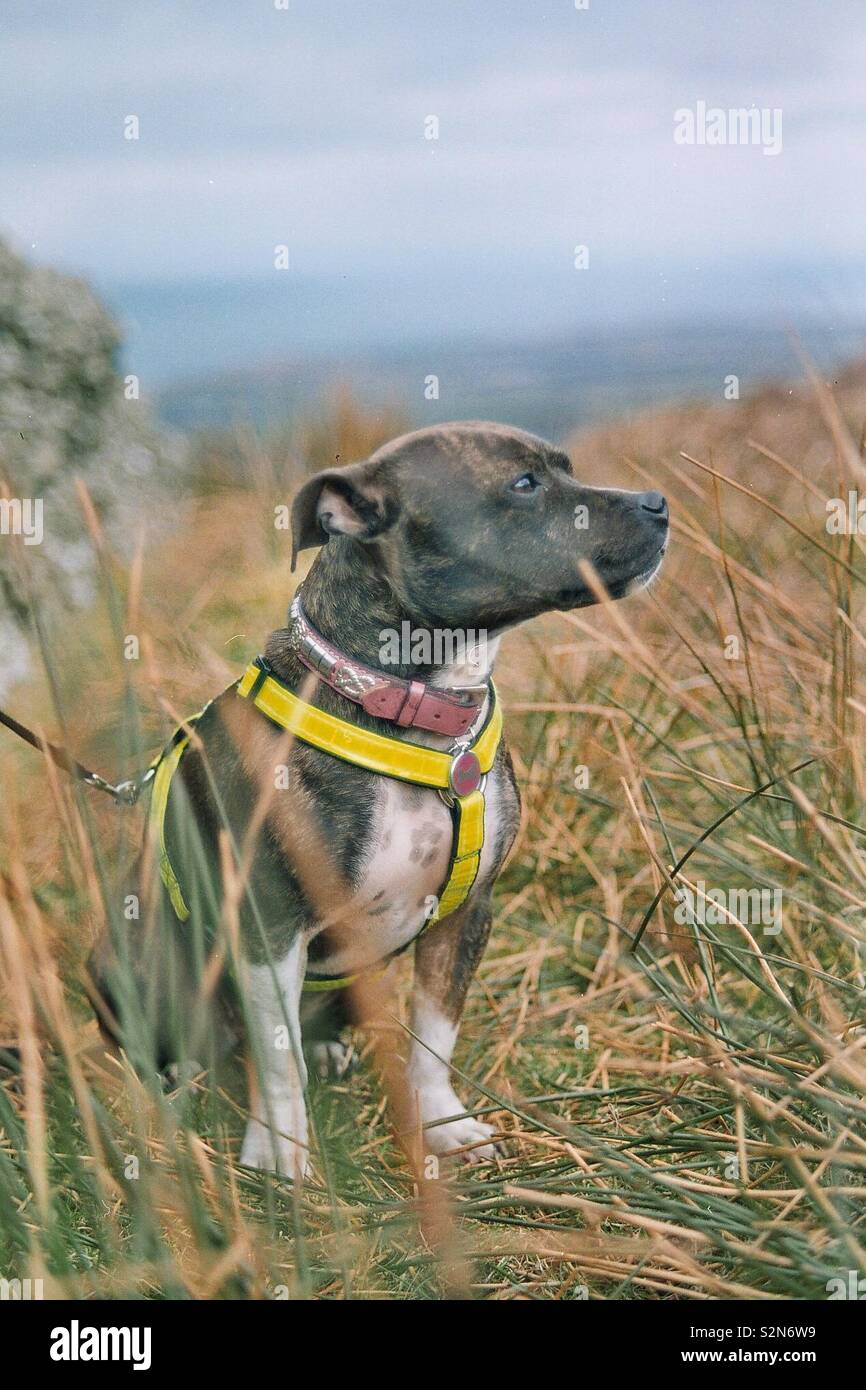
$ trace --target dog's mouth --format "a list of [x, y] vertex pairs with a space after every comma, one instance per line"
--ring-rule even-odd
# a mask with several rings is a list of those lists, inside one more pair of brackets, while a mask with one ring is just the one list
[[666, 552], [668, 543], [666, 538], [652, 563], [625, 584], [624, 595], [633, 593], [649, 585], [659, 572]]
[[[600, 580], [610, 597], [615, 600], [625, 597], [649, 585], [659, 572], [668, 546], [668, 536], [658, 548], [649, 563], [644, 565], [639, 571], [622, 577], [610, 578], [600, 575]], [[584, 585], [561, 591], [557, 607], [564, 609], [592, 605], [598, 601], [596, 593]]]

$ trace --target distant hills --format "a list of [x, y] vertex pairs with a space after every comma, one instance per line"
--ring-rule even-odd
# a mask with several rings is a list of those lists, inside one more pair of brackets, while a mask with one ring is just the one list
[[[797, 377], [801, 371], [792, 335], [780, 329], [745, 324], [710, 322], [698, 326], [622, 329], [523, 343], [485, 342], [443, 343], [325, 355], [232, 371], [218, 371], [165, 388], [155, 397], [155, 406], [166, 423], [184, 430], [219, 429], [246, 422], [263, 428], [278, 425], [317, 405], [338, 387], [348, 387], [369, 410], [398, 405], [418, 425], [451, 418], [495, 418], [561, 440], [573, 429], [645, 407], [699, 396], [722, 401], [730, 377], [737, 377], [741, 396], [770, 379]], [[796, 332], [805, 351], [824, 372], [866, 351], [866, 327], [799, 322]], [[438, 377], [438, 400], [430, 377]]]

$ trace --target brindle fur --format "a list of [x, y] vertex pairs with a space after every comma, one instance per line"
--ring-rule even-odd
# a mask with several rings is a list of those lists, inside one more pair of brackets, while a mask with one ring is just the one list
[[[659, 496], [589, 488], [573, 479], [566, 455], [531, 435], [493, 425], [459, 424], [423, 430], [395, 441], [363, 463], [319, 474], [300, 489], [293, 511], [295, 551], [322, 544], [302, 589], [307, 617], [336, 647], [371, 666], [378, 666], [382, 631], [409, 622], [413, 629], [486, 629], [491, 636], [549, 609], [584, 606], [595, 600], [577, 568], [581, 558], [591, 562], [613, 597], [621, 597], [659, 565], [667, 532], [666, 511]], [[205, 950], [200, 919], [218, 920], [221, 907], [220, 829], [226, 825], [239, 845], [279, 761], [289, 768], [289, 790], [277, 793], [258, 835], [239, 919], [243, 953], [251, 963], [283, 960], [300, 936], [308, 941], [308, 966], [327, 959], [329, 934], [316, 931], [323, 904], [311, 901], [297, 857], [326, 851], [318, 881], [330, 877], [334, 901], [358, 883], [371, 850], [378, 777], [295, 740], [286, 751], [285, 735], [231, 689], [216, 699], [200, 721], [173, 783], [167, 826], [169, 852], [189, 901], [195, 900], [195, 930], [177, 924], [163, 891], [156, 927], [137, 926], [123, 944], [143, 992], [161, 1001], [166, 982], [184, 987], [200, 975]], [[490, 929], [492, 886], [516, 834], [520, 799], [504, 739], [490, 779], [498, 789], [498, 817], [490, 865], [462, 908], [419, 939], [415, 948], [416, 984], [427, 1000], [456, 1025]], [[322, 683], [314, 682], [293, 652], [288, 629], [278, 629], [269, 638], [264, 654], [283, 682], [322, 709], [386, 736], [433, 744], [432, 737], [373, 718]], [[116, 948], [104, 941], [91, 959], [96, 983], [117, 1013]], [[319, 995], [314, 1000], [325, 1034], [344, 1023], [343, 1002]], [[156, 1008], [157, 1063], [169, 1061], [179, 1047]], [[436, 682], [443, 674], [431, 665], [389, 667], [395, 675]], [[510, 482], [526, 472], [538, 478], [542, 487], [529, 498], [509, 491]], [[237, 1002], [227, 985], [218, 996], [224, 1019], [237, 1013]], [[589, 530], [575, 529], [575, 506], [591, 507]], [[437, 793], [416, 788], [419, 806]]]

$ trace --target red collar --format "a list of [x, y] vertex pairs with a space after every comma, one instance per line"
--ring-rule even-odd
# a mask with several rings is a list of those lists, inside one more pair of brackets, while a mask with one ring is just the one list
[[451, 693], [438, 690], [419, 680], [409, 681], [363, 664], [347, 656], [318, 633], [308, 621], [297, 594], [291, 606], [291, 646], [298, 658], [319, 678], [344, 697], [358, 704], [370, 715], [393, 722], [402, 727], [414, 727], [456, 738], [465, 734], [477, 718], [489, 690], [487, 683]]

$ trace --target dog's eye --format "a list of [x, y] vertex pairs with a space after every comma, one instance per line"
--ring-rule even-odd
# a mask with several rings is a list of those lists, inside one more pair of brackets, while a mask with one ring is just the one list
[[522, 495], [528, 495], [538, 490], [542, 485], [533, 473], [525, 473], [513, 481], [510, 485], [509, 491]]

